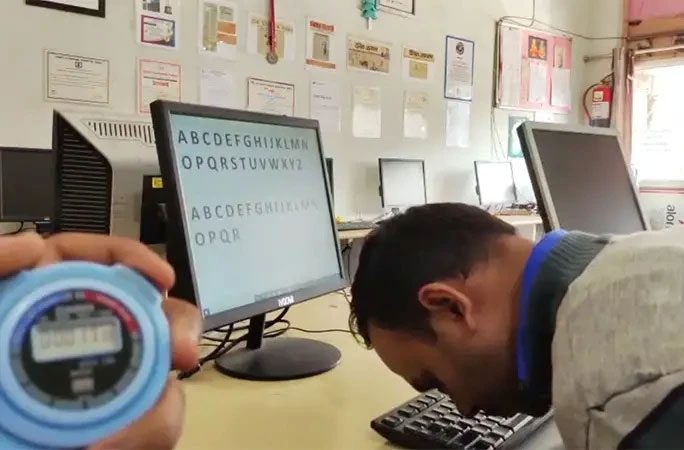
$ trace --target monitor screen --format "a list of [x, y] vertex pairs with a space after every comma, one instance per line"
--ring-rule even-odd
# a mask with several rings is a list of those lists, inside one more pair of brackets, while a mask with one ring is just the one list
[[380, 173], [382, 205], [386, 208], [401, 208], [425, 204], [427, 202], [425, 182], [424, 161], [420, 160], [380, 159], [379, 164]]
[[475, 161], [475, 169], [477, 184], [477, 189], [481, 205], [489, 205], [502, 204], [511, 205], [517, 201], [512, 165], [510, 162], [482, 161]]
[[[590, 129], [584, 129], [580, 132], [562, 129], [547, 129], [528, 124], [535, 145], [524, 144], [527, 154], [531, 147], [536, 149], [540, 166], [537, 170], [543, 173], [553, 211], [548, 211], [550, 205], [544, 204], [547, 213], [555, 215], [559, 227], [570, 230], [575, 230], [598, 234], [624, 234], [646, 230], [641, 210], [621, 149], [617, 136], [609, 133], [594, 132]], [[539, 185], [539, 174], [535, 174], [536, 184]]]
[[55, 201], [54, 187], [55, 171], [55, 161], [52, 150], [9, 148], [0, 148], [0, 187], [2, 191], [0, 198], [0, 221], [36, 221], [49, 219], [54, 215]]
[[325, 183], [324, 163], [316, 129], [259, 122], [171, 113], [169, 117], [175, 184], [178, 192], [188, 257], [194, 287], [195, 299], [205, 318], [215, 317], [214, 325], [226, 324], [310, 298], [301, 293], [322, 285], [335, 285], [343, 279], [333, 215]]

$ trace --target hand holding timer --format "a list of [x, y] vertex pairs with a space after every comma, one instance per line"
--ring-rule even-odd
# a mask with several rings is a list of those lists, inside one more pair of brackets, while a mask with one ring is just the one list
[[83, 447], [109, 436], [141, 417], [156, 403], [164, 388], [170, 368], [170, 341], [168, 323], [161, 308], [161, 295], [155, 287], [139, 274], [123, 266], [107, 266], [84, 262], [66, 262], [24, 272], [0, 282], [0, 449], [59, 449]]

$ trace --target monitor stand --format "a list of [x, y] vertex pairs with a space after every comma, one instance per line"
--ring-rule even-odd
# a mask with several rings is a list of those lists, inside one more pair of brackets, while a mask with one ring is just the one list
[[270, 339], [263, 339], [266, 316], [264, 314], [251, 318], [246, 343], [217, 359], [215, 363], [216, 369], [225, 374], [236, 378], [260, 381], [278, 381], [298, 379], [314, 376], [328, 371], [336, 367], [341, 362], [341, 352], [334, 346], [323, 342], [303, 338], [281, 337]]

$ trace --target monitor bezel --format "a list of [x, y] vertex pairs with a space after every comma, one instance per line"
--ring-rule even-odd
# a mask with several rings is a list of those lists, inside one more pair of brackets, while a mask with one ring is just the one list
[[379, 188], [379, 193], [380, 195], [382, 208], [397, 208], [414, 206], [418, 205], [387, 205], [385, 199], [383, 168], [383, 162], [403, 162], [420, 163], [421, 165], [423, 181], [423, 194], [424, 204], [427, 204], [427, 187], [425, 167], [425, 160], [419, 159], [393, 158], [378, 158], [379, 178], [380, 183]]
[[336, 249], [339, 279], [271, 297], [233, 309], [203, 316], [203, 330], [210, 330], [241, 321], [320, 297], [347, 287], [339, 239], [336, 226], [332, 200], [318, 121], [306, 119], [272, 115], [159, 100], [151, 103], [151, 112], [155, 134], [161, 174], [170, 193], [168, 208], [169, 219], [167, 259], [177, 271], [176, 287], [170, 293], [191, 302], [201, 308], [201, 301], [197, 298], [194, 269], [190, 263], [190, 251], [186, 237], [187, 224], [182, 209], [182, 201], [180, 187], [176, 179], [176, 163], [171, 124], [171, 115], [182, 115], [215, 119], [258, 123], [309, 129], [315, 130], [319, 148], [319, 161], [322, 168], [327, 198], [329, 217]]
[[616, 129], [610, 128], [595, 127], [576, 125], [556, 124], [527, 121], [519, 126], [518, 133], [524, 158], [526, 163], [535, 195], [537, 199], [538, 209], [546, 232], [562, 228], [555, 208], [534, 136], [534, 131], [552, 131], [616, 137], [624, 165], [624, 174], [630, 187], [634, 201], [638, 211], [643, 230], [648, 230], [649, 226], [644, 216], [638, 193], [632, 181], [622, 149], [622, 144]]
[[[4, 194], [4, 187], [0, 179], [0, 223], [18, 223], [51, 221], [55, 219], [56, 215], [56, 193], [53, 193], [53, 201], [51, 214], [48, 216], [25, 216], [5, 215]], [[28, 148], [20, 147], [0, 146], [0, 177], [4, 166], [2, 160], [4, 153], [19, 153], [23, 152], [34, 153], [41, 153], [50, 157], [52, 164], [52, 172], [55, 173], [57, 165], [56, 162], [56, 154], [53, 149], [47, 148]]]
[[496, 161], [478, 160], [473, 161], [474, 170], [476, 181], [476, 193], [477, 193], [479, 202], [481, 206], [486, 206], [491, 204], [484, 204], [482, 200], [480, 175], [479, 172], [479, 166], [482, 164], [504, 164], [508, 166], [510, 171], [512, 184], [514, 191], [514, 203], [518, 202], [518, 197], [517, 186], [514, 174], [513, 165], [511, 161]]

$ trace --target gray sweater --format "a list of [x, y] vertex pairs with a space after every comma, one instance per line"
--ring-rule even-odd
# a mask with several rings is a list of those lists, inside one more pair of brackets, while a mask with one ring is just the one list
[[555, 419], [567, 449], [656, 448], [667, 449], [684, 448], [684, 227], [657, 232], [648, 232], [605, 240], [586, 235], [572, 233], [563, 238], [544, 263], [553, 268], [552, 273], [543, 274], [547, 282], [555, 279], [563, 289], [557, 303], [549, 295], [556, 321], [550, 321], [552, 340], [547, 350], [550, 366], [549, 392], [555, 412]]

